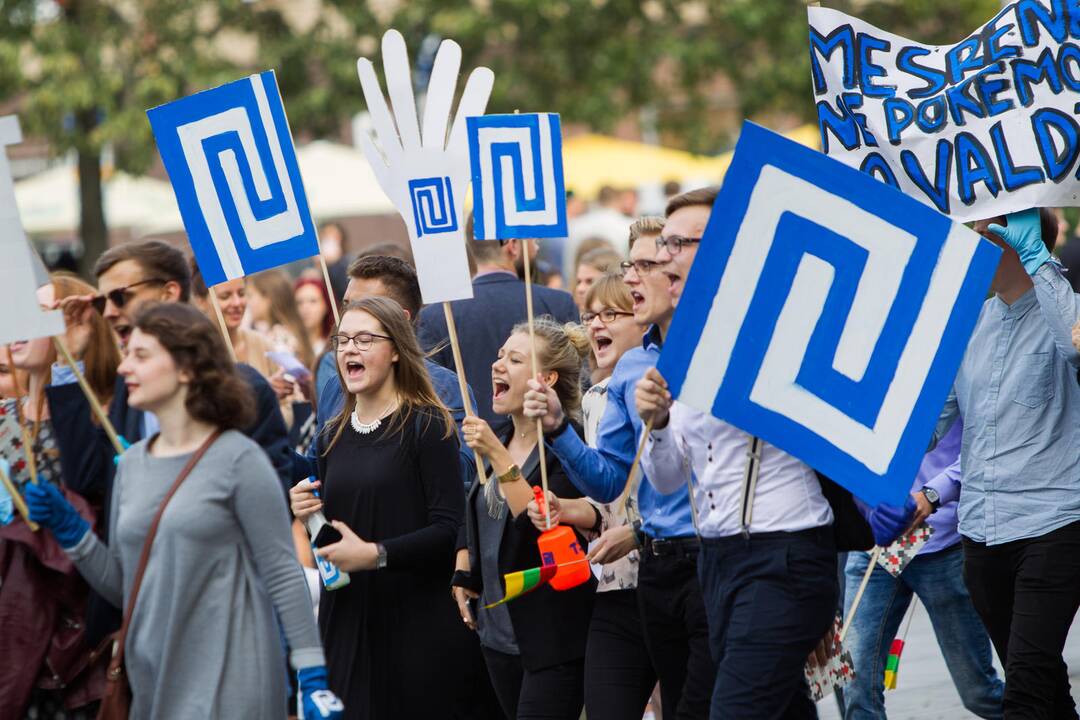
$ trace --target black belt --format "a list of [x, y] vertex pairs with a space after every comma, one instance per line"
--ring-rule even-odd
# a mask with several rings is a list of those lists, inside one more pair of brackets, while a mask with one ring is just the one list
[[644, 552], [655, 557], [696, 556], [700, 548], [700, 540], [694, 536], [686, 537], [664, 538], [655, 539], [646, 536], [644, 547]]

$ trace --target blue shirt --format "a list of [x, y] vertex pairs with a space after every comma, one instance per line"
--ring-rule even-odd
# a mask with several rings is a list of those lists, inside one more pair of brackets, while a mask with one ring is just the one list
[[[467, 491], [476, 475], [475, 461], [472, 451], [463, 441], [461, 435], [461, 423], [465, 415], [457, 374], [425, 358], [425, 366], [429, 374], [435, 393], [448, 409], [458, 428], [459, 451], [464, 484]], [[342, 411], [344, 400], [344, 392], [335, 367], [334, 353], [326, 353], [320, 360], [315, 377], [325, 378], [318, 392], [316, 438], [321, 438], [326, 422]], [[296, 482], [316, 474], [318, 443], [312, 443], [306, 456], [297, 455], [294, 464], [293, 480]], [[466, 386], [474, 408], [475, 402], [471, 389]]]
[[931, 538], [920, 550], [920, 554], [928, 554], [951, 547], [960, 541], [957, 526], [958, 493], [954, 490], [955, 486], [950, 474], [955, 463], [958, 468], [962, 436], [961, 423], [956, 423], [946, 434], [934, 449], [925, 454], [911, 491], [915, 493], [928, 486], [937, 491], [940, 497], [940, 506], [926, 521], [934, 529]]
[[[636, 384], [648, 368], [655, 366], [660, 353], [659, 330], [655, 326], [643, 337], [643, 347], [630, 349], [618, 361], [608, 386], [606, 409], [599, 425], [596, 449], [591, 448], [573, 431], [568, 429], [548, 443], [575, 485], [581, 492], [600, 502], [610, 502], [616, 499], [624, 490], [642, 428], [633, 397]], [[660, 494], [643, 476], [638, 488], [638, 506], [642, 519], [642, 530], [652, 538], [686, 537], [695, 535], [688, 493]]]
[[993, 545], [1040, 536], [1080, 519], [1080, 386], [1077, 381], [1080, 354], [1072, 344], [1070, 330], [1080, 316], [1080, 296], [1076, 295], [1054, 261], [1043, 264], [1032, 277], [1034, 287], [1010, 306], [996, 296], [985, 302], [934, 435], [940, 439], [958, 416], [962, 417], [962, 487], [958, 512], [960, 533], [974, 541]]

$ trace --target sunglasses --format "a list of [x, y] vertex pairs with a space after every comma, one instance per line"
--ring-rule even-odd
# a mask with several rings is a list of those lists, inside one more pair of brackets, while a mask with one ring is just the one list
[[122, 308], [133, 298], [134, 294], [131, 289], [141, 285], [153, 283], [159, 284], [163, 284], [169, 281], [162, 279], [152, 278], [136, 282], [124, 287], [114, 289], [104, 294], [97, 295], [91, 300], [91, 304], [99, 314], [103, 314], [107, 303], [111, 301], [116, 308]]

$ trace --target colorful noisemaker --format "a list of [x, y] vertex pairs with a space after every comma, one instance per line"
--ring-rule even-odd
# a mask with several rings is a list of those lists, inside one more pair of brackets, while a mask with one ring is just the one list
[[897, 638], [892, 641], [886, 664], [884, 684], [886, 689], [890, 690], [895, 689], [899, 663], [905, 643], [903, 639]]

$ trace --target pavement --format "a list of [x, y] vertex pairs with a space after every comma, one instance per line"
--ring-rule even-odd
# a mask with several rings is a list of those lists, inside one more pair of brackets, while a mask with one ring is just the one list
[[[964, 709], [946, 667], [925, 609], [921, 607], [912, 621], [900, 665], [896, 690], [885, 691], [886, 709], [889, 720], [958, 720], [978, 717]], [[1065, 647], [1064, 658], [1070, 670], [1073, 696], [1080, 706], [1080, 627], [1075, 622]], [[830, 696], [818, 703], [819, 717], [823, 720], [837, 720], [841, 717], [834, 697]], [[1002, 675], [1000, 663], [995, 655], [995, 664]]]

